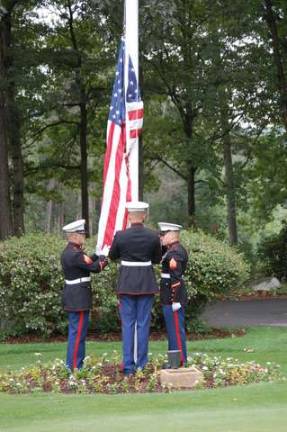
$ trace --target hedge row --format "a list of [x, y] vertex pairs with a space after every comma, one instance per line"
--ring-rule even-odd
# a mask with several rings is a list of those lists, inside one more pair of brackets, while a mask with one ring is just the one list
[[[53, 334], [65, 334], [67, 323], [65, 314], [62, 310], [60, 296], [63, 285], [63, 277], [60, 265], [60, 255], [65, 245], [65, 241], [58, 237], [41, 234], [25, 235], [20, 238], [12, 238], [0, 244], [0, 299], [2, 336], [9, 335], [38, 334], [44, 336], [49, 336]], [[207, 301], [222, 293], [226, 294], [232, 289], [242, 285], [248, 277], [249, 268], [242, 256], [228, 246], [211, 237], [200, 232], [183, 232], [183, 241], [189, 252], [190, 258], [185, 279], [187, 284], [189, 303], [186, 311], [188, 328], [192, 325], [194, 319]], [[115, 290], [117, 274], [117, 268], [116, 264], [110, 264], [103, 273], [93, 276], [94, 308], [92, 315], [92, 327], [99, 333], [105, 333], [113, 331], [119, 331], [120, 327]], [[154, 308], [152, 325], [154, 329], [161, 329], [163, 324], [161, 311], [157, 295], [156, 303]], [[90, 240], [86, 250], [93, 250], [94, 241]], [[159, 265], [155, 272], [160, 273]]]

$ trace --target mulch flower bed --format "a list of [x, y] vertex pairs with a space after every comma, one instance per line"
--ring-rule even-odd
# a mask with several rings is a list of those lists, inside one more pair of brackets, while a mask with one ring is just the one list
[[[119, 354], [115, 351], [110, 358], [105, 353], [101, 358], [87, 357], [83, 368], [72, 373], [66, 367], [63, 361], [58, 359], [49, 364], [41, 364], [41, 354], [34, 353], [40, 358], [34, 366], [23, 368], [18, 371], [8, 371], [0, 372], [0, 392], [15, 393], [53, 392], [58, 393], [102, 393], [106, 394], [127, 393], [169, 392], [174, 389], [170, 386], [162, 386], [160, 380], [160, 371], [166, 359], [160, 355], [156, 357], [150, 356], [150, 360], [146, 368], [142, 371], [137, 371], [133, 376], [125, 377], [121, 371]], [[275, 381], [283, 379], [279, 366], [273, 363], [268, 363], [263, 366], [253, 361], [243, 363], [236, 359], [230, 358], [224, 359], [217, 356], [212, 357], [203, 353], [194, 353], [188, 359], [188, 366], [193, 366], [202, 372], [204, 379], [200, 384], [199, 388], [212, 388], [240, 384]]]
[[[223, 338], [237, 336], [244, 336], [246, 333], [245, 329], [238, 329], [230, 330], [222, 329], [212, 328], [207, 331], [203, 333], [187, 334], [187, 340], [197, 340], [217, 338]], [[8, 344], [44, 343], [65, 342], [67, 341], [67, 337], [63, 335], [53, 336], [46, 338], [41, 337], [43, 336], [31, 335], [22, 335], [24, 336], [11, 337], [7, 337], [4, 342]], [[102, 341], [106, 342], [113, 341], [121, 341], [121, 333], [115, 333], [99, 334], [89, 333], [87, 340], [92, 341]], [[166, 332], [152, 332], [150, 336], [150, 340], [154, 341], [163, 340], [167, 340]]]

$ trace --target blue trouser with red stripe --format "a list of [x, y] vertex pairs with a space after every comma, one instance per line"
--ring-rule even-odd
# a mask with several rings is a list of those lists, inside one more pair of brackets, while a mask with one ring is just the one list
[[[144, 368], [148, 360], [148, 344], [152, 306], [154, 301], [154, 295], [120, 295], [120, 311], [122, 331], [123, 353], [123, 370], [125, 374], [133, 373], [138, 368]], [[134, 356], [135, 326], [136, 324], [137, 337], [136, 362]]]
[[172, 311], [172, 305], [163, 305], [163, 313], [165, 321], [167, 331], [168, 339], [168, 350], [177, 350], [181, 351], [181, 363], [182, 365], [186, 363], [187, 359], [186, 339], [184, 321], [184, 311], [182, 307], [177, 311], [175, 312]]
[[85, 355], [85, 342], [88, 330], [89, 316], [89, 311], [80, 311], [78, 312], [68, 312], [69, 325], [68, 336], [67, 356], [66, 363], [67, 367], [71, 370], [78, 369], [82, 368]]

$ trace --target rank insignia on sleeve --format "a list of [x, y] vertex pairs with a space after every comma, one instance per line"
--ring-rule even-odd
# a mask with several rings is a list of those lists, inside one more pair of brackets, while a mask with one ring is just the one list
[[169, 266], [170, 270], [175, 270], [177, 267], [177, 263], [175, 259], [173, 258], [172, 258], [169, 263]]
[[92, 259], [86, 255], [83, 255], [84, 260], [85, 264], [89, 265], [93, 263]]

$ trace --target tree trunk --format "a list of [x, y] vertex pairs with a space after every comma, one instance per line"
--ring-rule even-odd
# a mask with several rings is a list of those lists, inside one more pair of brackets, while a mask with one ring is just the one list
[[96, 234], [96, 226], [95, 222], [96, 208], [96, 199], [94, 195], [90, 194], [89, 195], [89, 203], [90, 217], [89, 222], [90, 220], [90, 236], [92, 236]]
[[196, 208], [195, 203], [195, 176], [196, 170], [193, 166], [189, 166], [188, 171], [187, 190], [188, 188], [188, 208], [189, 224], [191, 225], [195, 225], [195, 212]]
[[237, 230], [236, 211], [236, 203], [234, 181], [233, 168], [232, 159], [231, 144], [230, 135], [231, 134], [227, 133], [224, 138], [224, 156], [225, 178], [226, 191], [227, 205], [227, 218], [229, 237], [229, 243], [232, 245], [236, 245], [238, 242]]
[[87, 143], [87, 98], [84, 83], [81, 76], [82, 62], [81, 53], [79, 49], [74, 29], [74, 19], [71, 1], [68, 0], [67, 5], [69, 13], [68, 21], [72, 45], [78, 57], [78, 61], [76, 73], [76, 83], [78, 87], [79, 93], [80, 121], [80, 147], [81, 161], [80, 165], [81, 185], [82, 216], [82, 217], [86, 222], [87, 237], [89, 237], [89, 205], [88, 182], [88, 166]]
[[[10, 148], [12, 160], [12, 185], [13, 199], [12, 203], [13, 213], [13, 234], [20, 237], [24, 232], [24, 172], [22, 150], [20, 134], [20, 116], [15, 100], [15, 93], [14, 88], [11, 88], [9, 92], [9, 121], [10, 143]], [[11, 86], [13, 86], [12, 82]]]
[[[7, 139], [6, 126], [5, 103], [3, 100], [3, 96], [4, 95], [0, 94], [0, 204], [0, 240], [4, 240], [12, 234], [11, 213], [11, 207], [9, 189], [9, 181], [8, 158]], [[0, 80], [1, 78], [1, 72], [0, 74]]]
[[287, 82], [283, 64], [282, 53], [281, 53], [279, 36], [278, 35], [278, 30], [277, 26], [276, 19], [273, 9], [273, 4], [272, 0], [264, 0], [265, 8], [265, 12], [264, 17], [267, 23], [270, 32], [272, 43], [274, 60], [277, 71], [278, 88], [280, 95], [280, 103], [281, 117], [286, 131], [287, 133]]
[[238, 242], [237, 228], [236, 211], [236, 198], [234, 180], [233, 166], [232, 159], [232, 152], [231, 150], [232, 146], [230, 134], [229, 130], [228, 111], [228, 107], [226, 99], [225, 91], [223, 89], [220, 93], [220, 110], [221, 126], [223, 137], [223, 150], [224, 160], [225, 182], [226, 193], [227, 207], [227, 221], [229, 237], [229, 243], [232, 245], [236, 245]]
[[[54, 201], [51, 199], [50, 199], [47, 204], [46, 217], [46, 231], [47, 233], [51, 233], [53, 228], [53, 212], [55, 205], [54, 206]], [[50, 179], [47, 186], [47, 191], [49, 192], [55, 189], [56, 183], [55, 179]]]
[[11, 207], [9, 185], [8, 152], [8, 144], [9, 137], [7, 129], [8, 125], [7, 98], [7, 83], [9, 59], [8, 51], [10, 43], [10, 15], [6, 15], [0, 22], [0, 81], [1, 85], [0, 92], [0, 239], [2, 240], [8, 237], [12, 233], [11, 212]]
[[46, 217], [46, 232], [50, 234], [52, 231], [52, 221], [53, 209], [54, 205], [53, 200], [49, 200], [47, 204]]
[[[187, 158], [187, 180], [188, 202], [188, 222], [190, 226], [196, 226], [195, 215], [196, 210], [195, 197], [195, 176], [197, 169], [189, 158]], [[187, 138], [187, 152], [189, 151], [189, 147], [192, 145], [193, 125], [194, 115], [192, 109], [191, 104], [187, 104], [186, 109], [186, 113], [183, 117], [184, 121], [184, 128], [185, 134]]]
[[4, 126], [6, 130], [6, 152], [11, 152], [12, 166], [11, 175], [11, 192], [13, 193], [12, 208], [10, 203], [10, 217], [12, 216], [12, 233], [18, 236], [24, 233], [24, 176], [22, 152], [20, 136], [20, 117], [15, 98], [16, 93], [15, 88], [15, 82], [13, 78], [13, 58], [11, 52], [12, 43], [11, 24], [11, 14], [14, 7], [18, 2], [14, 1], [6, 4], [8, 9], [5, 14], [0, 23], [1, 29], [1, 37], [3, 68], [0, 74], [3, 87], [2, 92], [2, 104], [4, 104], [3, 113], [5, 120]]
[[80, 129], [80, 141], [81, 163], [81, 187], [82, 209], [82, 218], [86, 220], [86, 224], [87, 238], [90, 235], [89, 230], [89, 205], [88, 182], [88, 165], [87, 142], [87, 112], [85, 100], [85, 93], [82, 89], [81, 93], [80, 116], [81, 114]]
[[62, 228], [64, 225], [64, 206], [63, 202], [62, 202], [58, 204], [58, 215], [57, 232], [58, 234], [62, 234]]

